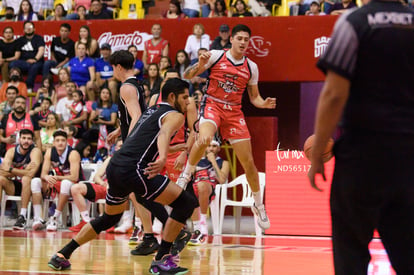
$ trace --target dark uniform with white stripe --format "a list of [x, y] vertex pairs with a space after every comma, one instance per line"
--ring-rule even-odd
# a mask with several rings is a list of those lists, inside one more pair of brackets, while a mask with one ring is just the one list
[[[34, 144], [30, 146], [27, 153], [23, 155], [19, 152], [20, 145], [16, 145], [11, 167], [18, 169], [25, 169], [27, 166], [31, 161], [30, 155], [33, 148], [34, 148]], [[16, 196], [20, 196], [21, 194], [22, 188], [21, 177], [15, 176], [12, 180], [13, 183], [15, 187], [15, 191], [14, 195]]]
[[414, 264], [412, 264], [412, 254], [414, 248], [414, 139], [414, 36], [413, 11], [397, 1], [382, 1], [372, 0], [368, 5], [345, 14], [339, 18], [329, 45], [318, 65], [323, 71], [333, 71], [350, 81], [349, 98], [343, 113], [343, 121], [344, 133], [335, 144], [334, 153], [336, 158], [335, 169], [331, 192], [331, 203], [335, 274], [357, 275], [366, 274], [370, 257], [368, 247], [375, 228], [379, 232], [393, 267], [397, 274], [414, 274]]
[[124, 143], [121, 149], [117, 151], [111, 159], [107, 169], [107, 175], [109, 187], [106, 199], [109, 205], [116, 205], [121, 204], [127, 200], [129, 193], [134, 192], [137, 198], [143, 198], [147, 200], [153, 200], [160, 195], [169, 183], [169, 179], [163, 175], [158, 175], [151, 179], [144, 175], [144, 170], [148, 164], [155, 161], [158, 156], [158, 150], [157, 141], [161, 125], [161, 121], [164, 116], [171, 112], [178, 112], [173, 107], [166, 103], [161, 104], [150, 107], [142, 114], [139, 120]]
[[[127, 137], [131, 119], [126, 105], [120, 95], [118, 102], [118, 116], [120, 120], [121, 134], [122, 140], [125, 141], [126, 137]], [[144, 91], [142, 85], [140, 85], [134, 76], [133, 76], [129, 78], [121, 85], [131, 85], [135, 87], [137, 94], [141, 111], [142, 113], [146, 109], [145, 105], [144, 96]]]

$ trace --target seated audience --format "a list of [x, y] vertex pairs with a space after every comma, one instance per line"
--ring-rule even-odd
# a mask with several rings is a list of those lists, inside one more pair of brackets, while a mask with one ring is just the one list
[[159, 73], [158, 65], [154, 63], [150, 63], [148, 67], [148, 74], [146, 78], [144, 78], [143, 84], [147, 85], [148, 86], [151, 93], [151, 96], [160, 92], [160, 87], [162, 80], [162, 79]]
[[9, 74], [9, 82], [3, 82], [3, 83], [0, 89], [0, 101], [2, 101], [6, 100], [6, 90], [11, 86], [16, 87], [18, 90], [18, 94], [26, 97], [28, 96], [28, 92], [26, 84], [23, 80], [22, 77], [21, 71], [18, 67], [14, 67], [10, 69]]
[[233, 17], [250, 17], [254, 15], [249, 11], [248, 10], [247, 4], [242, 0], [236, 0], [232, 6], [231, 12], [228, 14], [231, 15]]
[[9, 66], [10, 62], [20, 59], [21, 51], [18, 42], [14, 37], [14, 31], [12, 27], [6, 26], [3, 30], [3, 38], [0, 42], [0, 61], [2, 81], [7, 83], [9, 80]]
[[38, 17], [36, 13], [34, 12], [33, 7], [30, 1], [28, 0], [21, 0], [19, 10], [16, 17], [16, 21], [38, 21]]
[[95, 100], [95, 93], [99, 91], [100, 89], [104, 88], [108, 88], [111, 92], [113, 101], [117, 101], [118, 95], [117, 91], [118, 89], [118, 82], [115, 78], [113, 74], [113, 68], [109, 62], [109, 58], [111, 55], [111, 46], [107, 43], [103, 43], [100, 50], [102, 57], [95, 61], [95, 81], [93, 86], [88, 88], [88, 98], [91, 102]]
[[182, 12], [181, 8], [181, 4], [179, 0], [170, 0], [169, 7], [170, 8], [162, 13], [162, 17], [168, 19], [176, 19], [180, 20], [186, 18], [186, 15]]
[[52, 148], [53, 146], [53, 135], [60, 127], [59, 118], [57, 114], [53, 113], [48, 113], [45, 127], [42, 127], [40, 132], [40, 136], [42, 143], [42, 152], [46, 152], [46, 150]]
[[79, 32], [79, 39], [75, 44], [75, 48], [77, 51], [77, 47], [79, 43], [82, 43], [86, 45], [86, 55], [91, 58], [100, 58], [99, 45], [96, 39], [91, 36], [90, 30], [88, 26], [84, 25], [80, 27]]
[[86, 55], [86, 45], [82, 43], [77, 43], [77, 52], [76, 56], [69, 61], [69, 65], [68, 69], [70, 73], [71, 80], [75, 82], [79, 89], [86, 95], [86, 86], [92, 86], [95, 78], [95, 68], [93, 59], [92, 59]]
[[184, 77], [183, 76], [184, 71], [190, 66], [191, 61], [189, 58], [187, 53], [183, 50], [178, 50], [176, 54], [174, 68], [179, 74], [180, 78]]
[[66, 18], [67, 12], [62, 4], [57, 4], [54, 8], [54, 13], [53, 15], [49, 15], [46, 19], [48, 21], [59, 21], [66, 20]]
[[198, 56], [197, 51], [201, 48], [205, 48], [209, 49], [210, 47], [210, 37], [209, 35], [205, 33], [205, 30], [203, 25], [199, 23], [198, 23], [193, 26], [193, 34], [189, 35], [186, 42], [185, 48], [184, 50], [188, 53], [190, 60], [192, 60], [198, 58]]
[[144, 66], [143, 62], [139, 59], [138, 60], [137, 55], [138, 51], [136, 46], [135, 45], [131, 45], [129, 46], [128, 47], [128, 51], [133, 54], [135, 60], [134, 65], [134, 75], [136, 76], [137, 80], [142, 81], [144, 77]]
[[92, 0], [90, 10], [86, 17], [87, 20], [104, 19], [111, 19], [113, 18], [111, 14], [105, 9], [104, 9], [102, 4], [100, 0]]
[[332, 7], [330, 11], [330, 14], [333, 15], [340, 15], [348, 10], [352, 8], [357, 7], [355, 3], [351, 0], [343, 0], [339, 3], [335, 3]]
[[228, 17], [228, 13], [225, 1], [223, 0], [216, 0], [214, 3], [214, 8], [212, 9], [211, 10], [208, 16], [208, 17], [212, 18], [213, 17]]
[[8, 115], [13, 109], [14, 102], [18, 94], [18, 90], [17, 88], [13, 86], [8, 86], [6, 92], [6, 100], [0, 103], [0, 121], [4, 116], [8, 116]]
[[58, 83], [55, 87], [56, 95], [56, 99], [57, 101], [64, 97], [66, 97], [67, 93], [66, 89], [66, 85], [70, 80], [70, 73], [68, 69], [69, 68], [61, 68], [58, 73]]
[[67, 141], [69, 146], [73, 148], [75, 148], [79, 141], [79, 140], [74, 137], [77, 133], [77, 129], [74, 125], [70, 125], [68, 126], [64, 126], [64, 130], [67, 134]]
[[52, 101], [52, 105], [56, 105], [57, 101], [56, 96], [56, 94], [53, 83], [53, 78], [51, 75], [47, 75], [47, 76], [42, 78], [41, 85], [36, 94], [34, 102], [34, 108], [40, 106], [40, 104], [43, 98], [48, 97]]
[[35, 120], [37, 120], [38, 123], [40, 127], [46, 127], [47, 123], [47, 116], [52, 112], [51, 109], [53, 107], [50, 98], [46, 97], [44, 97], [41, 102], [39, 106], [29, 111], [30, 115], [34, 116]]

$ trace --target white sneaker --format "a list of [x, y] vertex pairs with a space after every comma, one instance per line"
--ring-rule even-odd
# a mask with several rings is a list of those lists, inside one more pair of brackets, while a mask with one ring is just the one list
[[258, 225], [264, 230], [270, 228], [270, 222], [267, 215], [264, 204], [262, 204], [258, 206], [253, 205], [251, 209], [252, 209], [252, 211], [257, 217]]
[[59, 71], [59, 68], [51, 68], [50, 71], [52, 74], [57, 75], [58, 75]]
[[185, 190], [187, 186], [187, 185], [191, 180], [192, 176], [191, 174], [187, 174], [183, 172], [182, 172], [178, 178], [176, 184], [181, 187], [181, 188]]
[[57, 231], [57, 222], [56, 217], [51, 217], [48, 222], [46, 229], [48, 231]]
[[43, 220], [39, 218], [35, 218], [35, 219], [32, 225], [32, 229], [36, 231], [36, 230], [40, 230], [44, 229], [46, 222]]
[[132, 227], [132, 221], [128, 220], [125, 220], [122, 224], [114, 229], [114, 233], [123, 234], [127, 233]]

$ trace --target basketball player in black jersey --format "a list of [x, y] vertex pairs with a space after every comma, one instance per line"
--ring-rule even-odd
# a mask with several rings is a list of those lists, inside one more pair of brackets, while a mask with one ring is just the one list
[[155, 201], [164, 205], [170, 205], [173, 209], [164, 229], [161, 245], [150, 267], [150, 272], [154, 274], [171, 274], [184, 273], [188, 270], [177, 266], [175, 257], [170, 254], [172, 243], [176, 238], [186, 221], [191, 215], [194, 209], [198, 204], [197, 200], [191, 195], [172, 182], [166, 177], [159, 174], [166, 162], [170, 141], [174, 134], [184, 124], [184, 112], [188, 103], [188, 83], [179, 79], [169, 79], [162, 89], [163, 102], [146, 110], [129, 134], [122, 148], [114, 154], [107, 168], [107, 175], [109, 188], [106, 199], [105, 213], [101, 216], [84, 226], [77, 236], [50, 259], [48, 266], [56, 270], [61, 270], [70, 268], [69, 258], [75, 249], [81, 245], [95, 238], [100, 232], [114, 226], [120, 219], [130, 193], [134, 192], [136, 196], [149, 201]]
[[4, 190], [7, 195], [16, 196], [21, 196], [22, 202], [21, 210], [16, 222], [13, 227], [15, 229], [21, 230], [25, 229], [27, 212], [27, 206], [31, 195], [30, 188], [31, 179], [34, 177], [42, 162], [42, 154], [39, 148], [34, 147], [33, 141], [34, 137], [34, 133], [28, 129], [22, 129], [19, 133], [19, 142], [18, 146], [9, 149], [6, 153], [2, 164], [0, 168], [0, 201], [1, 199], [2, 190]]

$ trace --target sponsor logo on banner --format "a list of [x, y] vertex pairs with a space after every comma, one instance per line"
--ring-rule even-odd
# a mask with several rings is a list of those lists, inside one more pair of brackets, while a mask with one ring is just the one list
[[135, 31], [134, 33], [112, 34], [112, 32], [106, 32], [102, 33], [98, 39], [99, 46], [105, 43], [110, 43], [113, 52], [119, 50], [126, 50], [129, 46], [133, 44], [137, 47], [138, 51], [144, 51], [144, 42], [152, 38], [152, 35], [144, 32]]
[[248, 49], [247, 50], [247, 54], [255, 55], [257, 57], [265, 57], [269, 55], [269, 49], [271, 45], [271, 42], [269, 41], [265, 41], [264, 37], [260, 36], [252, 36], [250, 39], [250, 44]]
[[323, 36], [314, 40], [314, 57], [317, 58], [319, 57], [325, 52], [326, 48], [327, 47], [330, 40], [330, 37]]

